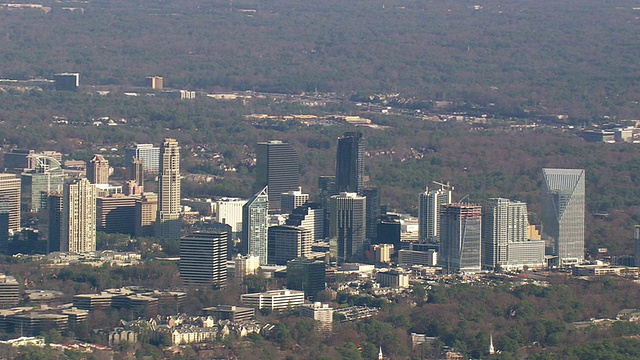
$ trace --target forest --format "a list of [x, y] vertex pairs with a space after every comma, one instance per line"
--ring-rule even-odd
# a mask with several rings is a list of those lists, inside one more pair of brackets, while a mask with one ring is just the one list
[[13, 79], [52, 78], [53, 73], [69, 71], [81, 73], [81, 84], [88, 86], [141, 86], [148, 75], [163, 75], [168, 87], [211, 90], [255, 90], [284, 93], [319, 92], [367, 92], [398, 93], [424, 101], [450, 100], [462, 108], [477, 107], [492, 113], [515, 114], [564, 114], [586, 120], [603, 117], [638, 118], [639, 71], [635, 63], [639, 53], [637, 4], [631, 0], [599, 1], [595, 0], [543, 1], [517, 0], [484, 2], [466, 1], [408, 0], [302, 1], [280, 0], [265, 2], [253, 0], [222, 1], [179, 0], [173, 1], [95, 1], [86, 2], [45, 1], [51, 12], [34, 9], [0, 9], [0, 77]]

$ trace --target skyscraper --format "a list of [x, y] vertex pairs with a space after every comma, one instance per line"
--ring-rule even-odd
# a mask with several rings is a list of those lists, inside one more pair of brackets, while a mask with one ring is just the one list
[[114, 194], [106, 197], [97, 197], [96, 211], [97, 225], [97, 230], [109, 233], [121, 233], [135, 236], [136, 221], [135, 210], [137, 201], [140, 197], [126, 196], [122, 194]]
[[31, 169], [26, 169], [21, 175], [21, 193], [23, 209], [30, 212], [37, 212], [46, 207], [46, 194], [51, 191], [62, 191], [64, 180], [64, 174], [60, 163], [57, 159], [47, 156], [37, 154], [28, 156], [32, 167]]
[[20, 210], [21, 188], [21, 180], [12, 174], [0, 174], [0, 198], [4, 201], [8, 202], [9, 212], [9, 230], [20, 230], [21, 223], [20, 220]]
[[93, 184], [108, 184], [109, 176], [109, 161], [99, 154], [95, 154], [88, 166], [86, 172], [88, 180]]
[[318, 292], [323, 291], [326, 286], [326, 265], [323, 261], [298, 258], [287, 262], [287, 288], [297, 290], [303, 290], [305, 293], [305, 297], [311, 300], [314, 300]]
[[271, 264], [282, 265], [286, 265], [287, 261], [298, 258], [308, 258], [311, 252], [311, 246], [313, 242], [311, 231], [304, 228], [286, 225], [274, 226], [268, 228], [268, 262]]
[[440, 221], [440, 253], [438, 257], [438, 264], [444, 268], [449, 273], [460, 271], [481, 271], [481, 206], [470, 204], [454, 203], [441, 206]]
[[302, 206], [296, 208], [286, 221], [286, 225], [288, 225], [305, 228], [311, 230], [312, 241], [324, 239], [325, 221], [325, 211], [319, 203], [307, 203]]
[[215, 203], [215, 220], [220, 223], [230, 225], [233, 233], [237, 233], [242, 231], [242, 221], [243, 207], [247, 201], [239, 198], [220, 198]]
[[164, 142], [160, 153], [161, 157], [160, 170], [158, 185], [159, 192], [158, 201], [158, 215], [156, 223], [156, 236], [165, 239], [179, 239], [181, 231], [180, 203], [181, 189], [180, 160], [180, 148], [178, 143], [175, 139], [167, 138]]
[[377, 240], [377, 224], [380, 219], [381, 215], [381, 210], [380, 189], [377, 187], [370, 187], [362, 190], [362, 194], [366, 199], [366, 220], [367, 224], [366, 233], [366, 238], [371, 242]]
[[260, 265], [266, 265], [268, 262], [268, 236], [269, 206], [268, 189], [266, 186], [245, 203], [242, 210], [242, 240], [241, 244], [242, 248], [242, 253], [246, 255], [258, 256], [260, 259]]
[[298, 156], [291, 144], [276, 140], [259, 143], [256, 148], [256, 181], [254, 191], [258, 191], [268, 185], [269, 207], [269, 211], [280, 211], [281, 207], [281, 194], [286, 192], [299, 190], [300, 184], [300, 169]]
[[545, 187], [542, 204], [543, 205], [541, 217], [542, 221], [542, 232], [553, 242], [554, 252], [558, 257], [559, 265], [563, 266], [580, 262], [584, 259], [585, 193], [585, 171], [581, 169], [556, 169], [544, 168], [543, 172], [545, 183]]
[[419, 201], [419, 213], [418, 217], [419, 223], [419, 242], [437, 242], [439, 239], [440, 217], [440, 207], [444, 204], [448, 204], [452, 202], [452, 195], [453, 187], [448, 184], [441, 184], [440, 189], [432, 189], [426, 188], [424, 192], [420, 194]]
[[136, 158], [142, 161], [143, 167], [143, 171], [151, 173], [159, 172], [160, 162], [160, 148], [156, 147], [152, 144], [136, 144], [133, 146], [125, 149], [125, 163], [128, 168], [132, 171], [130, 168], [133, 164], [133, 158]]
[[224, 287], [227, 279], [227, 248], [228, 234], [225, 232], [195, 232], [190, 235], [180, 238], [180, 276], [185, 284], [212, 284], [218, 287]]
[[350, 192], [360, 194], [364, 187], [364, 140], [361, 132], [346, 132], [343, 136], [338, 139], [336, 162], [336, 186], [337, 192]]
[[155, 232], [155, 223], [157, 219], [158, 207], [158, 197], [156, 193], [150, 192], [144, 192], [136, 202], [135, 207], [135, 236], [154, 236]]
[[281, 194], [281, 212], [284, 214], [292, 214], [293, 210], [303, 205], [308, 202], [309, 198], [309, 194], [303, 193], [301, 189], [287, 192]]
[[136, 157], [132, 157], [130, 163], [126, 164], [127, 171], [127, 175], [128, 179], [133, 180], [140, 186], [144, 187], [144, 165], [142, 160]]
[[56, 252], [61, 250], [62, 216], [64, 210], [63, 205], [63, 194], [59, 191], [54, 191], [47, 194], [48, 231], [47, 253]]
[[65, 185], [63, 196], [63, 209], [61, 223], [60, 250], [77, 253], [96, 251], [96, 190], [95, 185], [90, 183], [86, 178], [81, 178]]
[[502, 198], [491, 198], [482, 216], [482, 262], [483, 268], [492, 270], [499, 266], [503, 268], [521, 268], [525, 266], [542, 266], [544, 259], [544, 241], [529, 239], [529, 227], [527, 205], [525, 203]]
[[330, 202], [330, 237], [336, 240], [337, 260], [340, 263], [361, 259], [363, 255], [366, 235], [366, 198], [360, 196], [355, 193], [343, 192], [338, 195], [332, 196]]

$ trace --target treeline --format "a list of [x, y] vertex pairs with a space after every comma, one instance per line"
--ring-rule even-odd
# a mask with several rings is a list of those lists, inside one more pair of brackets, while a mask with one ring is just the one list
[[135, 3], [124, 1], [96, 1], [82, 4], [83, 12], [62, 10], [62, 4], [52, 3], [52, 12], [46, 13], [36, 10], [4, 11], [0, 13], [1, 48], [0, 75], [11, 78], [51, 77], [55, 72], [76, 71], [81, 72], [81, 83], [95, 85], [143, 85], [144, 77], [153, 74], [163, 75], [169, 87], [184, 88], [255, 90], [290, 93], [321, 91], [353, 92], [357, 91], [398, 92], [423, 99], [453, 101], [461, 107], [477, 106], [493, 112], [524, 114], [530, 111], [545, 113], [566, 113], [582, 118], [607, 115], [631, 118], [637, 117], [638, 71], [635, 66], [637, 23], [631, 0], [619, 0], [605, 3], [596, 1], [504, 1], [480, 5], [467, 1], [420, 1], [390, 2], [382, 1], [325, 2], [278, 0], [267, 3], [251, 0], [229, 3], [205, 3], [193, 0], [183, 0], [167, 3]]

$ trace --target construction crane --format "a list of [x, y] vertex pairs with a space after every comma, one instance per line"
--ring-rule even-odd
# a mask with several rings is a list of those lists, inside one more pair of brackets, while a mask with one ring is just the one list
[[458, 203], [462, 203], [462, 201], [466, 199], [468, 197], [469, 197], [470, 194], [467, 194], [459, 200], [458, 199]]
[[445, 189], [453, 191], [454, 189], [454, 187], [450, 185], [450, 183], [449, 182], [445, 183], [447, 184], [436, 181], [431, 181], [435, 184], [440, 185], [442, 189]]

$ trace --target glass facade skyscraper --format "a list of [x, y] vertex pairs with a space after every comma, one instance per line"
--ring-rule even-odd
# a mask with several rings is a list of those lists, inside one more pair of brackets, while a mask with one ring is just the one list
[[454, 203], [441, 206], [440, 220], [441, 224], [440, 245], [440, 253], [438, 257], [438, 264], [450, 273], [454, 272], [481, 271], [481, 205]]
[[585, 197], [585, 171], [581, 169], [557, 169], [545, 168], [543, 171], [545, 186], [542, 204], [542, 234], [552, 241], [554, 249], [554, 254], [558, 256], [559, 265], [564, 266], [581, 262], [584, 258]]
[[276, 140], [258, 143], [256, 149], [256, 182], [254, 191], [258, 191], [268, 185], [269, 206], [269, 210], [276, 212], [281, 210], [281, 197], [282, 193], [299, 190], [300, 184], [300, 169], [298, 156], [291, 144]]
[[338, 143], [336, 159], [336, 188], [337, 192], [351, 192], [361, 194], [364, 187], [364, 140], [361, 132], [346, 132], [343, 136], [338, 139]]
[[244, 204], [242, 211], [242, 253], [246, 255], [257, 256], [260, 258], [260, 265], [264, 265], [268, 264], [268, 226], [269, 216], [268, 212], [269, 206], [268, 187], [265, 187]]

